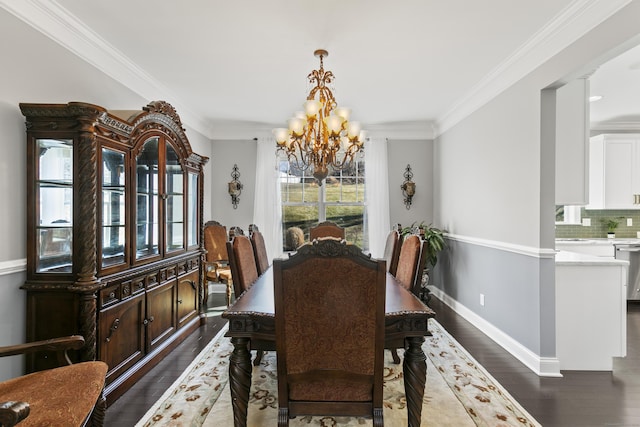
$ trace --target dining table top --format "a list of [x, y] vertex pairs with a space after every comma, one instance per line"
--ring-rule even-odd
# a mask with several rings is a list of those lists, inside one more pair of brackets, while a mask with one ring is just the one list
[[[271, 265], [246, 292], [242, 294], [222, 315], [224, 319], [238, 316], [249, 315], [265, 317], [275, 317], [273, 277], [273, 268]], [[412, 314], [429, 317], [435, 317], [435, 312], [427, 306], [412, 293], [401, 285], [392, 274], [386, 274], [385, 318], [406, 317]]]

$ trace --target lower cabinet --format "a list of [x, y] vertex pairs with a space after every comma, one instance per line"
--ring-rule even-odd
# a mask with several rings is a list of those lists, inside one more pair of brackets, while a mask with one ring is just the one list
[[98, 346], [99, 352], [98, 358], [106, 363], [110, 367], [107, 376], [107, 383], [109, 383], [129, 369], [142, 359], [146, 352], [145, 339], [145, 326], [144, 326], [146, 299], [145, 293], [140, 293], [103, 310], [99, 314]]
[[[161, 268], [130, 279], [124, 278], [116, 279], [101, 290], [99, 300], [97, 358], [108, 364], [109, 368], [107, 375], [107, 397], [109, 401], [110, 383], [112, 389], [119, 388], [121, 383], [135, 380], [128, 377], [141, 375], [149, 369], [148, 361], [163, 353], [168, 346], [178, 339], [177, 343], [199, 325], [199, 283], [200, 271], [198, 262], [186, 262]], [[116, 398], [125, 390], [117, 390], [112, 397]]]

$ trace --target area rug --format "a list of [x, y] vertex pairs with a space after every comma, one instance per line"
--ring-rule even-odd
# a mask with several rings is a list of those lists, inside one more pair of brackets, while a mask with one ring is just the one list
[[[431, 318], [430, 327], [433, 336], [427, 338], [423, 346], [428, 365], [426, 390], [423, 401], [422, 426], [437, 427], [493, 426], [498, 427], [516, 426], [536, 427], [540, 426], [472, 356], [444, 330], [438, 322]], [[233, 421], [228, 384], [228, 360], [233, 348], [223, 328], [183, 374], [154, 405], [136, 425], [136, 427], [158, 427], [162, 426], [189, 427], [233, 427]], [[247, 426], [277, 426], [277, 381], [275, 352], [267, 352], [263, 358], [260, 367], [253, 367]], [[389, 353], [385, 351], [384, 420], [385, 426], [407, 426], [402, 365], [393, 364]], [[290, 426], [372, 426], [372, 420], [352, 417], [298, 417], [290, 421]]]

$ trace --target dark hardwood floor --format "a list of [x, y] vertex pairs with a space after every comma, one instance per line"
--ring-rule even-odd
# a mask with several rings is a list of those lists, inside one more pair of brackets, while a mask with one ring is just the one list
[[[437, 320], [473, 355], [543, 427], [587, 427], [640, 426], [640, 304], [628, 304], [628, 344], [627, 357], [614, 360], [614, 372], [563, 371], [563, 378], [540, 378], [502, 348], [434, 297], [431, 305], [437, 314]], [[224, 303], [224, 293], [213, 293], [209, 298], [207, 324], [194, 333], [131, 389], [108, 408], [105, 422], [106, 426], [133, 426], [183, 371], [226, 322], [218, 316]], [[597, 346], [597, 336], [593, 343]]]

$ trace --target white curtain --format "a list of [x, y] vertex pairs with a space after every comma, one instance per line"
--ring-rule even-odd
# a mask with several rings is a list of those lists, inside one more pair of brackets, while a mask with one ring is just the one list
[[255, 197], [254, 202], [253, 223], [257, 225], [263, 235], [269, 260], [283, 256], [283, 243], [280, 184], [275, 139], [271, 138], [259, 138], [257, 145], [256, 168]]
[[390, 229], [388, 173], [387, 141], [383, 138], [370, 138], [365, 144], [365, 168], [367, 217], [369, 250], [373, 258], [382, 258], [387, 235]]

